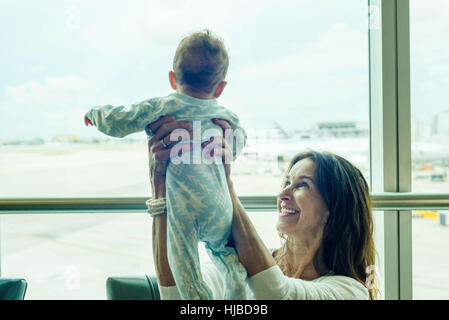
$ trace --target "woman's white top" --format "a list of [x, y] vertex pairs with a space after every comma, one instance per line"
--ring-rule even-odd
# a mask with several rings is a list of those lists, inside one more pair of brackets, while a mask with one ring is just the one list
[[[308, 281], [300, 279], [290, 278], [284, 275], [279, 266], [276, 265], [247, 278], [247, 299], [266, 300], [365, 300], [369, 299], [369, 293], [367, 288], [362, 284], [353, 278], [345, 276], [329, 275], [322, 276], [312, 281]], [[225, 284], [222, 277], [213, 263], [205, 263], [201, 265], [203, 278], [206, 283], [212, 292], [215, 300], [223, 300], [225, 295]], [[181, 297], [176, 286], [167, 287], [159, 286], [160, 290], [161, 299], [166, 300], [180, 300]]]

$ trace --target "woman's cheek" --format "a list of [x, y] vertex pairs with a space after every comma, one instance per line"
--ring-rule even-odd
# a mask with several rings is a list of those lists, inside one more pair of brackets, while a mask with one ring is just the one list
[[296, 190], [293, 194], [293, 197], [296, 203], [301, 202], [304, 198], [305, 197], [304, 193], [300, 190]]

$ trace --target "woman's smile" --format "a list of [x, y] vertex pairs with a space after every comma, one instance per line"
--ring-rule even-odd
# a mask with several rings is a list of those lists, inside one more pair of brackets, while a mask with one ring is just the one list
[[280, 215], [281, 217], [290, 216], [296, 215], [300, 213], [300, 211], [284, 205], [282, 204], [281, 203], [281, 208]]

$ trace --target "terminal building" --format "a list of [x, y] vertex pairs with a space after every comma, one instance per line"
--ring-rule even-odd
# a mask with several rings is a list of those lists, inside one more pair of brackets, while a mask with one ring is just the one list
[[317, 124], [319, 131], [327, 131], [331, 135], [338, 138], [348, 138], [369, 137], [369, 123], [362, 121], [328, 121], [326, 122], [318, 122]]

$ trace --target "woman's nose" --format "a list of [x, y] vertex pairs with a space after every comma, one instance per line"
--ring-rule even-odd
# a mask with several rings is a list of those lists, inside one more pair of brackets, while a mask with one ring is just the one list
[[287, 201], [291, 199], [291, 196], [287, 193], [285, 191], [281, 191], [278, 195], [278, 197], [280, 200]]

